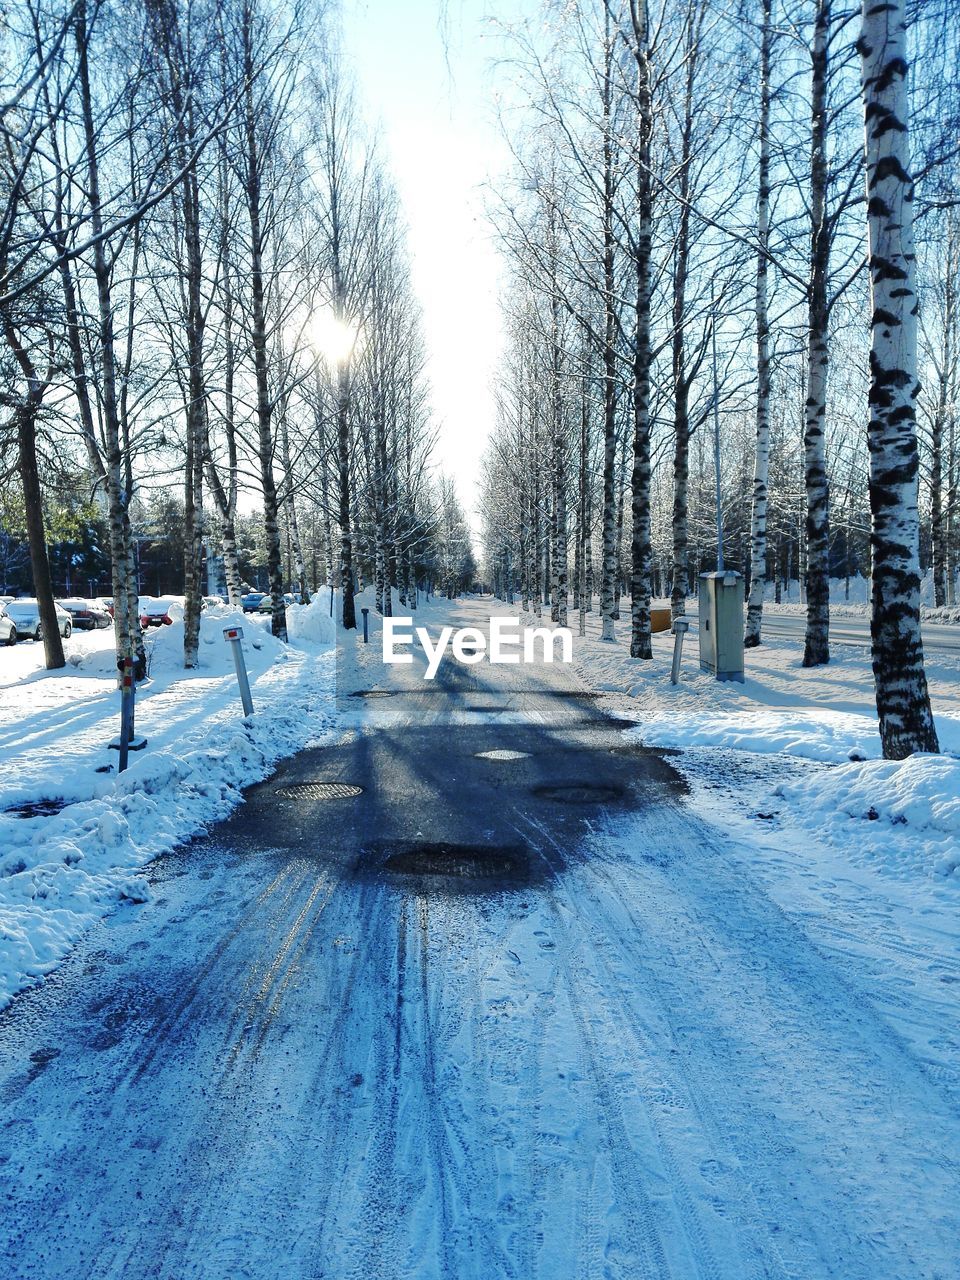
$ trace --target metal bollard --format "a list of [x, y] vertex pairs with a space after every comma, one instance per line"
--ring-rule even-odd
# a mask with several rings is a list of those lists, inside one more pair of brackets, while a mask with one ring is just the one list
[[689, 622], [685, 619], [679, 618], [674, 621], [673, 628], [675, 639], [671, 676], [671, 684], [678, 685], [684, 635], [689, 629]]
[[121, 713], [120, 735], [118, 741], [109, 743], [109, 749], [119, 751], [118, 772], [124, 772], [128, 766], [128, 756], [130, 751], [140, 751], [148, 744], [146, 739], [135, 740], [135, 683], [133, 677], [133, 657], [118, 659], [117, 666], [120, 674]]
[[363, 640], [364, 644], [368, 644], [368, 617], [369, 609], [366, 607], [362, 607], [361, 611], [363, 618]]
[[224, 629], [223, 634], [225, 639], [231, 643], [235, 668], [237, 676], [242, 704], [245, 717], [251, 716], [254, 710], [242, 647], [243, 629], [238, 627]]

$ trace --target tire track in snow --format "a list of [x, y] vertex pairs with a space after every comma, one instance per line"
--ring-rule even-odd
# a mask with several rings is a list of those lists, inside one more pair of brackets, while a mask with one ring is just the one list
[[[594, 935], [586, 940], [598, 965], [605, 970], [622, 1006], [606, 1000], [613, 1019], [621, 1023], [624, 1034], [634, 1041], [638, 1055], [659, 1081], [658, 1091], [665, 1097], [676, 1097], [694, 1115], [711, 1151], [726, 1153], [732, 1149], [732, 1129], [723, 1123], [688, 1065], [686, 1055], [681, 1050], [672, 1011], [679, 1003], [666, 1001], [656, 984], [645, 986], [642, 996], [653, 1002], [662, 1024], [663, 1040], [672, 1046], [666, 1058], [662, 1044], [654, 1043], [644, 1026], [650, 1019], [650, 1010], [641, 1004], [640, 997], [620, 977]], [[753, 1185], [744, 1178], [739, 1161], [718, 1163], [714, 1160], [710, 1166], [727, 1182], [734, 1182], [725, 1199], [735, 1203], [748, 1233], [750, 1255], [743, 1260], [754, 1280], [788, 1276], [783, 1259], [770, 1237], [767, 1219], [756, 1200]], [[710, 1246], [690, 1188], [682, 1177], [673, 1149], [676, 1140], [651, 1108], [647, 1111], [658, 1138], [660, 1154], [671, 1173], [671, 1190], [678, 1195], [693, 1234], [711, 1254], [713, 1274], [723, 1274]], [[597, 895], [591, 895], [591, 907], [600, 917], [603, 939], [618, 949], [636, 974], [650, 970], [650, 954], [628, 941], [622, 928]], [[594, 866], [590, 871], [602, 876], [630, 919], [636, 937], [643, 937], [640, 924], [623, 899], [623, 885]], [[720, 968], [706, 945], [702, 948], [716, 972]], [[780, 1139], [767, 1129], [767, 1141], [771, 1150]], [[756, 1114], [750, 1122], [756, 1127], [761, 1122]], [[663, 1068], [668, 1060], [672, 1074], [668, 1075]], [[598, 990], [602, 999], [605, 988], [601, 985]], [[675, 958], [674, 967], [681, 967]]]
[[[163, 1268], [170, 1259], [196, 1256], [194, 1245], [213, 1236], [208, 1224], [216, 1221], [224, 1201], [224, 1183], [217, 1171], [235, 1166], [235, 1153], [243, 1148], [250, 1133], [258, 1126], [258, 1118], [244, 1102], [260, 1092], [254, 1072], [256, 1060], [274, 1020], [266, 1003], [284, 971], [284, 985], [292, 975], [291, 967], [306, 946], [337, 885], [321, 874], [311, 888], [309, 874], [317, 869], [306, 862], [263, 935], [269, 942], [251, 968], [230, 1020], [226, 1040], [216, 1055], [214, 1069], [206, 1073], [208, 1105], [198, 1119], [183, 1152], [187, 1167], [193, 1170], [192, 1195], [173, 1211], [165, 1206], [176, 1198], [163, 1196], [164, 1208], [153, 1236], [156, 1245], [150, 1266]], [[129, 1255], [121, 1275], [134, 1263], [143, 1268], [145, 1259], [141, 1242]], [[183, 1171], [178, 1165], [170, 1167], [168, 1178], [180, 1179]], [[259, 1021], [259, 1037], [251, 1044], [250, 1033]], [[327, 896], [315, 907], [323, 889], [329, 890]]]
[[[550, 911], [561, 944], [558, 948], [559, 969], [569, 995], [569, 1003], [607, 1138], [607, 1145], [617, 1202], [624, 1207], [623, 1221], [629, 1246], [637, 1262], [637, 1276], [670, 1276], [670, 1271], [662, 1238], [656, 1222], [652, 1203], [643, 1188], [647, 1172], [639, 1162], [633, 1149], [619, 1096], [604, 1065], [586, 1010], [593, 1005], [593, 998], [587, 999], [575, 974], [573, 941], [556, 890], [561, 883], [546, 852], [535, 844], [536, 851], [547, 866], [549, 879], [543, 890], [544, 899]], [[529, 818], [527, 822], [562, 855], [562, 850], [542, 826]]]
[[[769, 1031], [765, 1044], [793, 1043], [802, 1027], [814, 1039], [791, 1056], [794, 1071], [804, 1072], [807, 1060], [823, 1062], [826, 1084], [836, 1073], [836, 1087], [855, 1097], [866, 1088], [872, 1089], [870, 1115], [877, 1119], [897, 1129], [899, 1121], [888, 1100], [897, 1096], [902, 1073], [887, 1059], [889, 1049], [907, 1072], [916, 1064], [897, 1037], [881, 1021], [861, 1032], [858, 1024], [848, 1027], [848, 1011], [858, 1003], [830, 960], [816, 949], [779, 907], [742, 878], [743, 869], [731, 864], [708, 828], [698, 832], [683, 860], [683, 893], [671, 882], [669, 866], [653, 869], [635, 865], [630, 869], [639, 876], [625, 895], [623, 875], [614, 875], [612, 863], [601, 858], [584, 863], [584, 876], [602, 878], [610, 890], [606, 900], [630, 921], [631, 929], [593, 893], [609, 936], [618, 940], [630, 963], [654, 971], [662, 1012], [675, 1039], [694, 1054], [710, 1053], [711, 1067], [699, 1073], [710, 1079], [753, 1079], [747, 1064], [727, 1058], [724, 1038], [709, 1041], [703, 1034], [713, 1016], [709, 988], [680, 984], [678, 976], [690, 971], [688, 960], [678, 961], [671, 947], [658, 943], [661, 952], [637, 947], [633, 939], [644, 936], [643, 921], [658, 922], [663, 935], [688, 947], [695, 941], [692, 916], [727, 945], [726, 972], [738, 965], [747, 969], [732, 978], [743, 1014], [779, 1018], [779, 1038]], [[781, 1121], [760, 1111], [745, 1087], [721, 1096], [722, 1110], [713, 1116], [726, 1149], [736, 1151], [742, 1167], [766, 1174], [756, 1189], [768, 1221], [797, 1224], [797, 1204], [787, 1195], [792, 1183], [814, 1176]], [[864, 1162], [837, 1167], [835, 1157], [828, 1182], [819, 1174], [819, 1210], [802, 1212], [803, 1238], [779, 1231], [779, 1252], [797, 1274], [832, 1274], [838, 1248], [855, 1250], [876, 1276], [889, 1274], [890, 1252], [883, 1242], [888, 1224], [883, 1216], [869, 1237], [861, 1209], [850, 1222], [851, 1200], [834, 1189], [834, 1178], [844, 1171], [859, 1183]], [[758, 1079], [776, 1079], [777, 1095], [789, 1103], [793, 1095], [762, 1059]], [[673, 1009], [686, 1009], [697, 1030], [677, 1024]], [[749, 990], [762, 981], [762, 1004], [751, 1004]], [[801, 1080], [799, 1097], [817, 1098], [817, 1091], [805, 1089]], [[836, 1045], [820, 1041], [824, 1033], [843, 1042]], [[698, 1087], [704, 1114], [712, 1110]], [[703, 852], [698, 862], [690, 859], [695, 848]], [[673, 1064], [682, 1066], [684, 1054], [673, 1056]], [[699, 999], [706, 1017], [695, 1016]], [[784, 1165], [793, 1164], [793, 1179], [788, 1177]], [[824, 1224], [831, 1224], [833, 1235], [825, 1237]], [[790, 967], [780, 971], [786, 957], [791, 957]], [[876, 1073], [888, 1081], [881, 1090]], [[809, 1140], [808, 1123], [801, 1136]], [[645, 894], [635, 906], [630, 899]], [[810, 1024], [811, 1011], [820, 1019]]]
[[[604, 919], [606, 936], [615, 939], [625, 957], [640, 970], [658, 966], [657, 983], [645, 992], [656, 1002], [670, 1041], [679, 1048], [670, 1058], [688, 1102], [716, 1151], [736, 1153], [733, 1163], [724, 1161], [719, 1172], [722, 1180], [736, 1183], [736, 1194], [725, 1197], [748, 1215], [754, 1275], [803, 1276], [831, 1274], [832, 1260], [806, 1239], [794, 1242], [790, 1259], [783, 1255], [792, 1249], [781, 1235], [779, 1245], [773, 1239], [769, 1224], [787, 1220], [795, 1211], [783, 1191], [783, 1157], [793, 1150], [779, 1125], [746, 1100], [735, 1102], [729, 1089], [722, 1094], [722, 1106], [711, 1103], [686, 1062], [691, 1055], [689, 1028], [676, 1020], [673, 1011], [689, 1006], [689, 992], [672, 985], [673, 998], [668, 1001], [660, 991], [668, 973], [685, 971], [690, 965], [680, 961], [673, 950], [661, 943], [661, 952], [667, 963], [657, 966], [656, 957], [627, 940], [620, 923], [594, 894], [591, 905]], [[623, 884], [594, 867], [592, 871], [604, 878], [633, 927], [633, 936], [643, 937], [642, 924], [623, 897]], [[653, 1063], [656, 1049], [635, 1023], [626, 1026]], [[702, 1025], [698, 1023], [695, 1047], [701, 1052], [705, 1042]], [[664, 905], [659, 901], [651, 903], [647, 918], [654, 919]], [[636, 1005], [636, 998], [627, 988], [621, 993], [626, 1005]], [[745, 1108], [749, 1111], [737, 1125], [726, 1120]], [[723, 1078], [722, 1070], [703, 1073], [718, 1081]], [[758, 1188], [757, 1177], [764, 1168], [769, 1171]], [[742, 1173], [746, 1168], [752, 1172], [749, 1179]], [[660, 1129], [664, 1143], [670, 1141]]]
[[427, 1140], [432, 1159], [432, 1180], [436, 1188], [439, 1216], [437, 1227], [439, 1260], [442, 1274], [447, 1280], [456, 1280], [455, 1264], [450, 1252], [452, 1225], [448, 1184], [453, 1184], [462, 1202], [469, 1202], [462, 1180], [450, 1157], [446, 1136], [442, 1131], [443, 1115], [439, 1102], [436, 1071], [436, 1048], [431, 1010], [429, 906], [426, 896], [418, 895], [416, 902], [418, 929], [418, 945], [420, 1000], [420, 1012], [416, 1051], [423, 1077]]
[[[564, 972], [571, 990], [571, 1003], [583, 1008], [603, 1009], [606, 1020], [635, 1045], [635, 1059], [643, 1062], [645, 1072], [656, 1077], [657, 1089], [640, 1088], [644, 1116], [649, 1128], [695, 1264], [697, 1276], [710, 1280], [722, 1280], [731, 1273], [716, 1254], [696, 1201], [674, 1152], [675, 1140], [650, 1102], [650, 1093], [656, 1091], [665, 1099], [684, 1098], [687, 1109], [691, 1111], [716, 1150], [729, 1147], [715, 1118], [678, 1054], [665, 1054], [663, 1041], [655, 1042], [649, 1033], [650, 1009], [643, 1006], [633, 982], [625, 982], [621, 970], [614, 967], [604, 949], [604, 942], [619, 947], [630, 974], [637, 975], [649, 970], [649, 957], [626, 940], [621, 926], [609, 914], [596, 894], [591, 895], [591, 927], [586, 927], [581, 910], [573, 914], [582, 922], [575, 939], [566, 922], [560, 895], [565, 889], [563, 880], [551, 872], [550, 905], [565, 940], [565, 955], [572, 957], [577, 947], [581, 956], [588, 955], [606, 980], [591, 981], [589, 995], [581, 993], [571, 960]], [[752, 1278], [786, 1277], [781, 1258], [765, 1246], [768, 1232], [757, 1211], [752, 1214], [750, 1254], [742, 1260]], [[664, 1040], [672, 1039], [665, 1003], [645, 986], [642, 996], [654, 998], [663, 1019]], [[525, 816], [526, 824], [561, 853], [551, 834], [537, 820]], [[618, 901], [623, 898], [623, 886], [607, 873], [604, 877]], [[667, 1059], [675, 1070], [679, 1067], [682, 1080], [670, 1079], [661, 1066]], [[737, 1200], [750, 1202], [750, 1189], [741, 1183]], [[591, 1070], [606, 1075], [595, 1053], [591, 1059]], [[603, 1087], [606, 1096], [615, 1090], [607, 1076]], [[630, 915], [636, 937], [643, 936], [636, 919]], [[623, 1124], [623, 1139], [630, 1143]]]
[[[151, 1069], [158, 1054], [177, 1040], [174, 1032], [182, 1027], [192, 1010], [193, 1003], [201, 993], [208, 979], [233, 943], [246, 932], [261, 910], [293, 873], [294, 865], [292, 861], [281, 869], [270, 883], [257, 897], [253, 906], [215, 946], [197, 973], [188, 983], [185, 992], [154, 1030], [151, 1044], [132, 1073], [130, 1083], [137, 1086]], [[300, 874], [288, 888], [281, 910], [301, 885], [306, 873], [301, 866]]]
[[[107, 1025], [122, 1014], [123, 1035], [111, 1033], [101, 1049], [100, 1070], [86, 1084], [83, 1091], [100, 1097], [99, 1106], [85, 1108], [102, 1130], [112, 1158], [106, 1174], [148, 1161], [158, 1188], [168, 1189], [156, 1197], [164, 1215], [182, 1182], [184, 1164], [193, 1143], [193, 1132], [185, 1127], [191, 1109], [179, 1107], [177, 1093], [183, 1061], [197, 1048], [185, 1031], [195, 1016], [197, 1004], [232, 986], [220, 967], [235, 951], [239, 938], [260, 935], [270, 940], [275, 923], [282, 919], [304, 878], [293, 861], [281, 868], [224, 936], [220, 937], [169, 1008], [153, 1019], [130, 1011], [131, 995], [127, 986], [103, 1000], [88, 1001], [87, 1011], [98, 1012], [113, 1008], [106, 1016]], [[84, 1221], [90, 1213], [82, 1202], [84, 1147], [55, 1168], [60, 1180], [52, 1191], [41, 1191], [30, 1207], [35, 1216], [53, 1221]], [[126, 1275], [126, 1263], [147, 1266], [152, 1247], [139, 1240], [124, 1263], [103, 1247], [89, 1261], [90, 1275]], [[245, 972], [249, 957], [236, 953], [226, 973]], [[138, 995], [156, 1002], [160, 996], [146, 983]], [[149, 1130], [139, 1129], [139, 1117], [149, 1115]], [[94, 1217], [109, 1206], [97, 1202]]]

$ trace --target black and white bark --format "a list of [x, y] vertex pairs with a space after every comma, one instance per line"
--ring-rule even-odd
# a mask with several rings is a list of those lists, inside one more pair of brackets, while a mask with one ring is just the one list
[[553, 534], [552, 563], [551, 619], [564, 628], [567, 624], [568, 596], [568, 527], [567, 504], [567, 448], [561, 341], [560, 323], [560, 303], [557, 294], [559, 284], [554, 271], [552, 285], [550, 330], [551, 428], [552, 476], [552, 530]]
[[756, 439], [751, 534], [750, 587], [744, 640], [745, 648], [756, 647], [761, 643], [763, 602], [766, 583], [768, 482], [770, 450], [770, 402], [771, 380], [770, 331], [768, 300], [770, 228], [770, 63], [772, 32], [772, 0], [761, 0], [760, 63], [760, 106], [758, 128], [759, 161], [758, 168], [756, 287], [755, 300], [757, 383], [756, 419]]
[[827, 380], [829, 359], [828, 332], [828, 279], [830, 248], [830, 233], [827, 214], [827, 160], [828, 108], [827, 101], [831, 14], [831, 0], [816, 0], [812, 58], [811, 103], [810, 222], [810, 269], [807, 304], [807, 388], [805, 406], [804, 451], [806, 507], [806, 588], [807, 614], [803, 666], [825, 665], [829, 660], [829, 485], [826, 461]]
[[263, 104], [258, 98], [256, 50], [258, 15], [245, 4], [241, 17], [241, 41], [245, 83], [242, 122], [243, 162], [243, 186], [249, 232], [250, 293], [249, 297], [250, 339], [254, 365], [257, 456], [263, 499], [268, 582], [272, 605], [271, 631], [285, 642], [287, 635], [282, 575], [282, 558], [277, 491], [274, 469], [275, 446], [267, 335], [267, 307], [264, 264], [267, 233], [264, 216], [266, 159], [263, 132], [265, 126]]
[[653, 192], [652, 168], [653, 103], [649, 47], [649, 27], [646, 0], [631, 0], [633, 47], [637, 70], [636, 209], [635, 251], [636, 287], [633, 375], [633, 445], [631, 514], [632, 518], [630, 586], [631, 590], [631, 657], [651, 660], [650, 601], [651, 520], [650, 513], [651, 460], [650, 451], [650, 387], [652, 352], [650, 325], [652, 282]]
[[77, 53], [79, 111], [85, 146], [87, 199], [92, 243], [92, 267], [96, 288], [95, 320], [89, 336], [98, 377], [101, 409], [105, 484], [108, 502], [114, 605], [114, 623], [118, 663], [131, 658], [136, 679], [146, 678], [146, 663], [139, 620], [135, 557], [128, 505], [132, 494], [130, 444], [127, 433], [122, 428], [112, 286], [112, 265], [108, 249], [107, 231], [102, 211], [100, 172], [100, 145], [90, 73], [90, 29], [85, 1], [80, 0], [75, 13], [74, 28]]
[[602, 355], [603, 423], [603, 459], [601, 517], [601, 558], [600, 589], [601, 641], [615, 641], [615, 594], [618, 563], [616, 492], [617, 434], [616, 425], [618, 385], [617, 370], [618, 305], [616, 279], [616, 252], [615, 211], [617, 192], [615, 165], [615, 127], [613, 113], [614, 42], [609, 6], [605, 4], [604, 52], [602, 94], [602, 161], [603, 165], [602, 250], [604, 326]]
[[920, 594], [917, 435], [916, 431], [917, 365], [917, 303], [908, 122], [908, 71], [905, 0], [863, 0], [859, 41], [865, 129], [868, 253], [871, 288], [871, 325], [869, 426], [872, 575], [872, 655], [880, 733], [885, 759], [901, 759], [917, 751], [937, 752], [939, 747], [927, 690], [920, 622]]
[[190, 31], [183, 35], [180, 12], [173, 0], [147, 0], [146, 9], [160, 70], [159, 95], [165, 123], [174, 139], [174, 161], [185, 176], [173, 193], [176, 208], [173, 259], [180, 278], [179, 316], [186, 359], [185, 398], [186, 440], [184, 467], [184, 668], [191, 669], [199, 666], [200, 616], [202, 604], [203, 516], [203, 477], [207, 438], [207, 393], [205, 359], [206, 310], [203, 296], [204, 264], [201, 237], [201, 191], [198, 165], [189, 161], [196, 151], [198, 138], [198, 69], [193, 60], [195, 53]]

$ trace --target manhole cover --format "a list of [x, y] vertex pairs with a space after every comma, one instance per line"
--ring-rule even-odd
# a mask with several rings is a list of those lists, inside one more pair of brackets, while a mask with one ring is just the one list
[[473, 845], [439, 842], [395, 845], [382, 864], [382, 869], [390, 874], [423, 877], [442, 877], [460, 880], [526, 882], [529, 877], [529, 854], [523, 845], [497, 846]]
[[363, 788], [355, 785], [335, 782], [311, 782], [278, 788], [276, 795], [282, 798], [307, 801], [314, 800], [327, 800], [349, 798], [355, 797], [362, 794]]
[[530, 753], [508, 749], [494, 749], [486, 751], [475, 753], [477, 758], [498, 761], [513, 761], [524, 758], [528, 758]]
[[3, 812], [10, 816], [18, 818], [28, 818], [52, 816], [63, 810], [70, 802], [63, 799], [41, 799], [36, 801], [26, 802], [6, 808]]
[[392, 696], [391, 691], [383, 690], [358, 690], [350, 693], [348, 696], [352, 698], [383, 698]]
[[610, 803], [623, 798], [624, 789], [614, 784], [598, 784], [572, 783], [570, 784], [556, 784], [539, 786], [533, 789], [533, 794], [539, 798], [567, 804], [601, 804]]

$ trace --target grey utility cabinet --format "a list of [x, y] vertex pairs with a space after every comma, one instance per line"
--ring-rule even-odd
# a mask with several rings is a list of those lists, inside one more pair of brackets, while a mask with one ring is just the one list
[[701, 669], [714, 675], [719, 680], [744, 681], [744, 643], [743, 624], [744, 582], [741, 574], [731, 571], [701, 573], [699, 580], [699, 645]]

